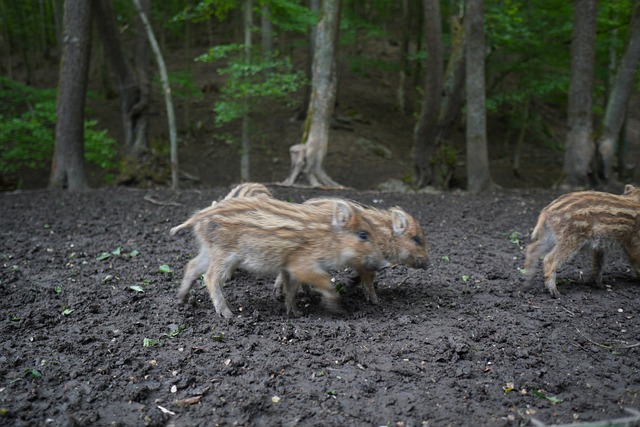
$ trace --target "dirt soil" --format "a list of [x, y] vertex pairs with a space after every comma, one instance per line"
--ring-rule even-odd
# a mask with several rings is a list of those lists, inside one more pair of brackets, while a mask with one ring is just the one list
[[[523, 292], [523, 249], [540, 209], [559, 194], [549, 190], [505, 190], [478, 197], [458, 193], [418, 194], [342, 191], [331, 193], [380, 207], [401, 206], [420, 220], [429, 241], [432, 265], [427, 271], [396, 267], [380, 273], [376, 281], [380, 305], [367, 304], [350, 271], [335, 272], [335, 282], [346, 286], [341, 299], [344, 313], [325, 312], [316, 293], [299, 294], [298, 301], [304, 313], [299, 319], [286, 316], [284, 303], [272, 294], [273, 277], [255, 277], [239, 271], [223, 290], [236, 317], [229, 321], [217, 316], [205, 288], [196, 283], [187, 306], [177, 304], [176, 291], [186, 263], [194, 256], [194, 240], [187, 232], [171, 237], [168, 230], [227, 192], [226, 186], [210, 190], [187, 190], [176, 195], [168, 190], [103, 189], [80, 193], [37, 191], [0, 193], [0, 227], [2, 231], [0, 374], [0, 424], [17, 426], [52, 425], [143, 425], [362, 426], [531, 425], [533, 417], [547, 425], [624, 418], [626, 407], [639, 409], [640, 375], [640, 287], [619, 250], [613, 251], [605, 270], [605, 291], [579, 281], [590, 260], [582, 254], [559, 272], [561, 297], [558, 301], [545, 292], [540, 274], [533, 290]], [[274, 187], [276, 197], [296, 202], [328, 192]]]

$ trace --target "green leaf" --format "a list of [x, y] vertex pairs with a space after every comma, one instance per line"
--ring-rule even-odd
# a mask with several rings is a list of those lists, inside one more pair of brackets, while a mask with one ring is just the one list
[[552, 404], [556, 404], [562, 402], [563, 400], [558, 398], [555, 396], [547, 396], [547, 400], [551, 402]]
[[213, 340], [219, 342], [223, 341], [224, 337], [224, 333], [223, 332], [219, 333], [219, 334], [212, 337]]
[[466, 275], [463, 275], [462, 278], [463, 281], [466, 282], [470, 279], [470, 276]]
[[168, 265], [164, 264], [160, 266], [158, 271], [162, 273], [164, 273], [173, 274], [174, 272]]
[[130, 289], [135, 292], [140, 293], [144, 293], [144, 289], [141, 286], [137, 285], [131, 285], [133, 286], [129, 286], [129, 290]]
[[62, 291], [62, 287], [60, 286], [56, 286], [55, 288], [54, 286], [54, 291], [56, 294], [60, 294]]
[[170, 331], [168, 335], [170, 338], [174, 338], [179, 336], [182, 333], [183, 329], [182, 325], [178, 324], [171, 324], [173, 325], [169, 325], [169, 327]]
[[159, 339], [145, 338], [144, 337], [143, 343], [143, 347], [150, 347], [154, 346], [161, 345], [161, 341]]
[[537, 397], [542, 398], [546, 398], [546, 396], [542, 391], [538, 390], [530, 390], [529, 393]]
[[132, 250], [128, 255], [128, 256], [133, 258], [134, 257], [138, 256], [141, 253], [137, 250]]
[[26, 370], [25, 368], [25, 373], [33, 378], [40, 378], [44, 375], [37, 369], [33, 368], [27, 368]]
[[69, 307], [63, 307], [63, 309], [62, 314], [66, 316], [70, 314], [75, 310]]
[[121, 255], [122, 249], [122, 247], [119, 247], [117, 248], [111, 252], [112, 254], [117, 256]]
[[443, 255], [441, 259], [446, 262], [449, 262], [450, 260], [449, 256], [447, 255], [444, 256]]
[[102, 252], [96, 259], [96, 260], [101, 261], [105, 260], [109, 258], [110, 258], [111, 254], [107, 252]]

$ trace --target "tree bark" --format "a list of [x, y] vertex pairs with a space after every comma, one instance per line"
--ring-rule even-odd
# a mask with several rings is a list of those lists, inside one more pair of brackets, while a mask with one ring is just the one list
[[[136, 74], [124, 51], [113, 9], [112, 0], [94, 0], [95, 21], [103, 42], [107, 58], [116, 77], [120, 101], [120, 106], [125, 138], [124, 145], [126, 154], [135, 157], [141, 157], [148, 149], [147, 129], [148, 121], [150, 86], [148, 79], [143, 72], [148, 67], [144, 65], [147, 55], [144, 51], [145, 47], [139, 47], [141, 42], [137, 41], [138, 47], [136, 54], [136, 63], [139, 67], [139, 75]], [[143, 10], [149, 7], [149, 0], [143, 0]]]
[[271, 21], [271, 17], [269, 5], [265, 3], [261, 8], [262, 13], [261, 16], [261, 31], [262, 53], [263, 57], [268, 58], [272, 57], [273, 49], [273, 30]]
[[[309, 42], [307, 65], [307, 76], [311, 81], [313, 72], [313, 59], [315, 51], [316, 41], [317, 25], [310, 29]], [[308, 109], [311, 101], [311, 86], [306, 84], [303, 100], [301, 106], [296, 116], [296, 120], [306, 120]], [[310, 10], [315, 13], [319, 13], [320, 7], [320, 0], [309, 0], [308, 3]]]
[[433, 158], [436, 148], [437, 123], [442, 100], [443, 74], [443, 52], [441, 38], [442, 33], [439, 0], [423, 0], [425, 44], [427, 59], [425, 66], [425, 89], [420, 116], [414, 132], [413, 153], [414, 184], [418, 187], [423, 187], [431, 183], [433, 179]]
[[396, 93], [396, 100], [399, 112], [404, 115], [406, 110], [405, 105], [405, 85], [406, 77], [409, 65], [409, 45], [411, 30], [411, 16], [409, 12], [409, 5], [408, 0], [402, 0], [401, 2], [403, 27], [402, 30], [402, 38], [400, 50], [400, 58], [398, 82]]
[[434, 167], [433, 186], [444, 189], [449, 189], [449, 182], [455, 171], [457, 160], [451, 144], [451, 136], [452, 130], [461, 113], [465, 81], [465, 46], [464, 17], [462, 12], [460, 15], [451, 17], [451, 50], [443, 78], [442, 101], [438, 118], [436, 141], [436, 160]]
[[489, 166], [486, 121], [485, 66], [485, 38], [483, 20], [483, 0], [468, 0], [465, 21], [466, 47], [466, 80], [467, 102], [466, 136], [467, 158], [467, 172], [468, 192], [475, 193], [487, 190], [493, 187]]
[[[245, 95], [243, 99], [243, 113], [241, 131], [241, 182], [248, 182], [250, 179], [250, 143], [249, 126], [250, 122], [249, 111], [249, 96]], [[252, 0], [244, 0], [244, 60], [246, 64], [251, 64], [251, 59], [252, 38], [251, 34], [253, 23], [252, 4]]]
[[620, 134], [623, 125], [630, 96], [633, 88], [634, 78], [640, 59], [640, 4], [636, 4], [629, 30], [628, 43], [619, 65], [608, 100], [602, 125], [602, 131], [597, 144], [602, 163], [601, 177], [607, 182], [612, 179], [612, 171], [615, 158], [615, 144]]
[[568, 131], [566, 139], [566, 148], [564, 162], [564, 172], [565, 176], [563, 186], [570, 189], [587, 187], [589, 183], [589, 167], [595, 151], [592, 129], [592, 95], [595, 58], [595, 45], [598, 0], [574, 0], [574, 19], [571, 48], [571, 69], [568, 106]]
[[306, 120], [305, 131], [302, 144], [298, 144], [290, 147], [292, 166], [290, 175], [282, 185], [293, 185], [300, 179], [307, 180], [310, 185], [316, 187], [326, 186], [333, 187], [342, 187], [332, 180], [324, 170], [323, 163], [327, 152], [331, 118], [333, 114], [336, 95], [337, 82], [335, 53], [337, 45], [340, 9], [340, 0], [324, 0], [322, 7], [321, 15], [317, 25], [316, 42], [313, 64], [311, 97]]
[[61, 60], [56, 112], [57, 116], [55, 131], [56, 140], [52, 164], [52, 169], [50, 179], [50, 188], [62, 188], [66, 186], [69, 190], [82, 190], [88, 188], [84, 162], [84, 115], [90, 55], [91, 39], [91, 9], [92, 3], [84, 0], [65, 0], [63, 16], [63, 48]]
[[159, 46], [150, 23], [145, 13], [139, 0], [133, 0], [136, 9], [146, 31], [147, 36], [159, 68], [159, 72], [162, 84], [166, 108], [170, 142], [170, 158], [172, 177], [172, 190], [177, 191], [179, 187], [178, 170], [177, 137], [176, 123], [174, 110], [169, 81], [165, 63]]

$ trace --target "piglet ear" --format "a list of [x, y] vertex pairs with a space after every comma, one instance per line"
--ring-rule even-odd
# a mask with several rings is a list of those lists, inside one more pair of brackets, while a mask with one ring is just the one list
[[400, 209], [395, 208], [391, 209], [392, 221], [392, 227], [395, 234], [401, 234], [405, 233], [408, 227], [408, 219], [404, 211]]
[[332, 221], [332, 225], [339, 228], [344, 228], [347, 224], [351, 218], [352, 213], [350, 208], [348, 204], [342, 201], [336, 201], [334, 207], [333, 217]]
[[626, 184], [624, 190], [624, 194], [627, 194], [634, 190], [636, 188], [632, 185], [630, 184]]

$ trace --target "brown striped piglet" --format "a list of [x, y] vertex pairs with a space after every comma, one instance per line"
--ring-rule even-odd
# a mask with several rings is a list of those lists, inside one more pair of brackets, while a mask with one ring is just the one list
[[[268, 197], [272, 199], [273, 195], [269, 189], [264, 185], [259, 183], [250, 182], [246, 183], [243, 183], [236, 186], [225, 196], [223, 200], [227, 200], [231, 198], [248, 197]], [[213, 200], [212, 206], [219, 202]]]
[[604, 262], [606, 251], [613, 244], [621, 245], [637, 275], [640, 276], [640, 189], [628, 184], [622, 195], [593, 191], [585, 191], [569, 193], [558, 198], [542, 209], [532, 235], [533, 242], [526, 249], [525, 269], [527, 277], [525, 282], [530, 286], [537, 269], [539, 258], [543, 257], [544, 276], [546, 288], [555, 297], [561, 297], [556, 285], [556, 273], [559, 268], [584, 246], [593, 250], [591, 280], [601, 288]]
[[[378, 234], [378, 245], [384, 257], [393, 264], [401, 264], [411, 268], [426, 269], [429, 265], [428, 246], [421, 226], [412, 216], [399, 207], [394, 207], [386, 210], [382, 210], [360, 204], [356, 202], [343, 200], [361, 209], [363, 215], [372, 225]], [[378, 305], [379, 300], [374, 287], [375, 271], [356, 268], [364, 293], [366, 300]], [[303, 204], [329, 210], [333, 204], [342, 199], [332, 198], [316, 198], [308, 200]], [[282, 291], [281, 277], [277, 278], [275, 286], [277, 294]], [[294, 291], [298, 291], [293, 285], [289, 285]]]
[[[224, 200], [196, 213], [184, 223], [171, 229], [171, 235], [186, 227], [192, 227], [200, 248], [197, 257], [188, 263], [177, 298], [182, 302], [186, 300], [194, 280], [206, 270], [205, 281], [216, 311], [220, 315], [230, 319], [233, 315], [227, 304], [221, 288], [237, 268], [265, 275], [282, 273], [287, 283], [304, 283], [314, 287], [324, 295], [323, 302], [330, 309], [337, 310], [339, 297], [331, 283], [328, 270], [349, 267], [372, 271], [389, 266], [377, 245], [377, 235], [370, 222], [365, 219], [358, 208], [341, 201], [334, 202], [330, 209], [320, 209], [316, 206], [290, 203], [266, 197], [243, 197]], [[295, 297], [285, 300], [287, 313], [300, 314], [295, 305]]]

